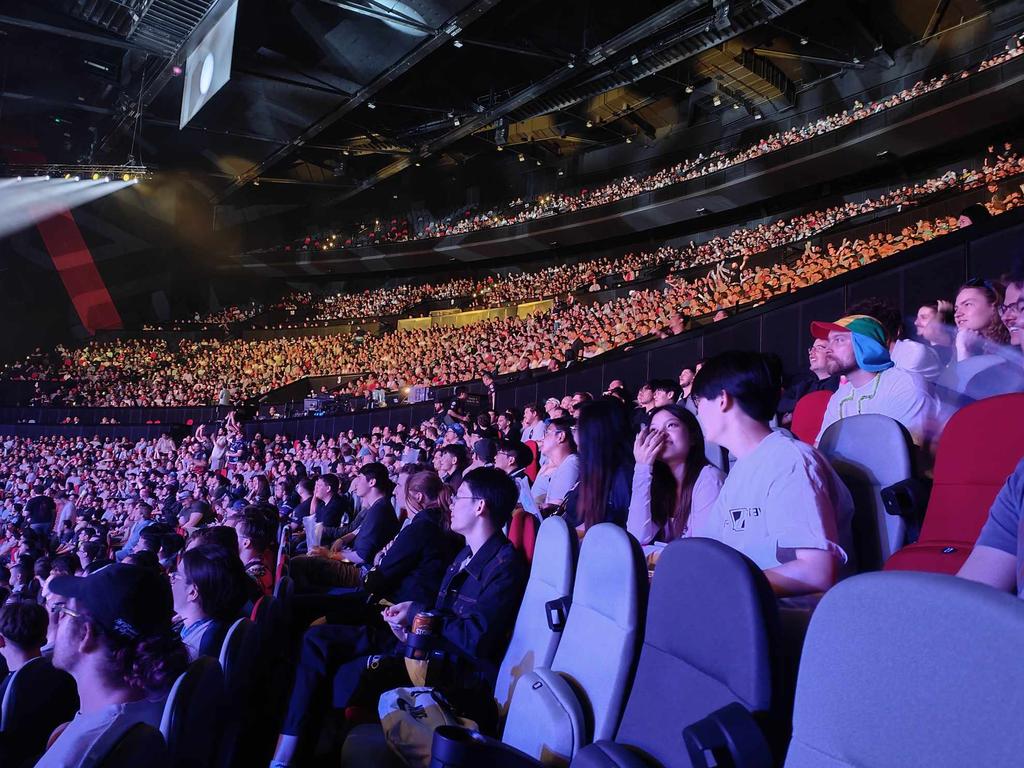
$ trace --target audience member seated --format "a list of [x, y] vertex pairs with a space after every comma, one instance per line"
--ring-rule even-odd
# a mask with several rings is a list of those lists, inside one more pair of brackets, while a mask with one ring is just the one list
[[530, 482], [525, 470], [533, 463], [533, 454], [529, 447], [521, 442], [502, 440], [498, 444], [495, 460], [495, 467], [507, 473], [516, 483], [519, 490], [519, 496], [517, 507], [528, 513], [533, 515], [540, 520], [541, 516], [540, 510], [533, 496]]
[[851, 525], [853, 510], [850, 494], [829, 464], [816, 450], [782, 432], [773, 432], [767, 423], [775, 415], [781, 389], [777, 360], [754, 353], [732, 352], [708, 360], [694, 381], [693, 391], [698, 407], [698, 418], [706, 438], [728, 449], [737, 458], [707, 519], [692, 528], [692, 535], [717, 539], [750, 557], [764, 571], [776, 595], [782, 598], [805, 598], [797, 603], [805, 604], [837, 582], [853, 553]]
[[625, 528], [629, 508], [633, 466], [629, 445], [631, 434], [626, 406], [614, 397], [605, 397], [599, 400], [580, 402], [576, 429], [578, 473], [577, 486], [565, 496], [565, 516], [567, 524], [582, 534], [595, 525], [605, 522], [611, 522]]
[[37, 764], [37, 768], [62, 768], [95, 764], [134, 724], [142, 722], [159, 728], [164, 700], [171, 686], [188, 665], [189, 653], [171, 626], [172, 606], [171, 590], [163, 576], [136, 566], [113, 563], [86, 577], [60, 577], [52, 580], [48, 588], [62, 600], [54, 605], [60, 616], [53, 666], [69, 672], [75, 680], [81, 701], [79, 711], [54, 741]]
[[799, 375], [793, 378], [784, 390], [779, 407], [779, 424], [789, 427], [797, 403], [804, 395], [818, 391], [828, 391], [835, 392], [841, 382], [838, 374], [830, 374], [828, 368], [828, 342], [824, 339], [812, 339], [812, 344], [808, 349], [809, 373]]
[[626, 529], [643, 545], [659, 542], [667, 543], [679, 538], [693, 535], [692, 531], [705, 525], [725, 480], [725, 474], [707, 462], [703, 432], [696, 417], [682, 405], [670, 404], [654, 410], [650, 425], [641, 429], [634, 442], [635, 463]]
[[998, 494], [991, 508], [987, 519], [971, 553], [958, 573], [960, 577], [983, 583], [1003, 591], [1012, 592], [1024, 598], [1024, 539], [1021, 534], [1024, 517], [1024, 461], [1021, 461]]
[[[13, 599], [0, 607], [0, 655], [6, 663], [7, 673], [0, 683], [0, 720], [4, 724], [0, 736], [0, 764], [14, 768], [32, 764], [45, 749], [48, 737], [55, 728], [73, 717], [78, 708], [78, 696], [74, 680], [67, 672], [53, 668], [49, 659], [42, 656], [41, 650], [46, 641], [49, 621], [47, 610], [35, 602]], [[17, 697], [8, 699], [7, 691], [15, 682], [17, 678]]]
[[187, 648], [191, 659], [201, 656], [219, 657], [224, 638], [232, 623], [242, 616], [242, 609], [248, 597], [246, 584], [251, 580], [245, 573], [237, 553], [237, 543], [233, 544], [231, 550], [215, 543], [201, 543], [183, 552], [177, 569], [170, 577], [174, 610], [182, 622], [180, 636]]
[[[518, 493], [515, 483], [498, 469], [482, 468], [467, 474], [452, 502], [451, 530], [464, 537], [466, 544], [449, 567], [432, 607], [440, 624], [435, 633], [450, 652], [451, 660], [441, 678], [430, 682], [442, 689], [452, 704], [484, 724], [495, 722], [493, 683], [513, 626], [527, 575], [526, 563], [501, 532], [511, 517]], [[358, 704], [374, 707], [381, 691], [412, 683], [403, 656], [414, 618], [430, 605], [410, 600], [386, 607], [381, 615], [392, 633], [391, 639], [362, 627], [340, 636], [334, 628], [313, 627], [307, 632], [285, 723], [271, 765], [275, 768], [294, 764], [300, 744], [317, 734], [319, 721], [331, 698], [329, 688], [334, 677], [333, 703], [337, 708]], [[319, 637], [330, 628], [327, 638]]]
[[936, 405], [930, 386], [919, 376], [896, 367], [889, 356], [885, 330], [876, 319], [862, 315], [850, 315], [832, 323], [815, 321], [810, 328], [814, 338], [828, 341], [828, 370], [831, 375], [845, 375], [846, 380], [831, 397], [825, 412], [818, 440], [827, 428], [840, 419], [859, 414], [874, 413], [888, 416], [905, 425], [918, 446], [925, 446], [938, 435], [935, 425]]
[[260, 591], [266, 595], [272, 594], [274, 586], [272, 539], [275, 532], [262, 512], [249, 506], [242, 514], [228, 518], [227, 522], [235, 528], [238, 540], [239, 555], [246, 573], [259, 587]]
[[903, 338], [903, 319], [901, 313], [888, 301], [878, 298], [869, 298], [856, 303], [848, 308], [849, 315], [864, 315], [877, 320], [884, 330], [890, 357], [895, 367], [920, 376], [925, 382], [932, 383], [941, 375], [944, 366], [938, 354], [931, 345]]
[[352, 491], [360, 500], [362, 505], [357, 517], [351, 540], [336, 548], [315, 547], [309, 554], [291, 559], [290, 574], [295, 581], [297, 592], [319, 591], [334, 587], [358, 587], [362, 585], [365, 574], [377, 555], [398, 531], [399, 523], [390, 499], [394, 487], [383, 464], [372, 462], [361, 467], [352, 482]]
[[546, 427], [540, 450], [544, 461], [533, 485], [532, 492], [536, 503], [545, 517], [562, 507], [570, 491], [578, 485], [580, 469], [574, 432], [574, 421], [569, 417], [551, 418]]

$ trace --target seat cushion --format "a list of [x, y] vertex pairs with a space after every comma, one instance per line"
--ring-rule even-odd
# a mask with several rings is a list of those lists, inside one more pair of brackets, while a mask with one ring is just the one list
[[386, 742], [382, 728], [379, 724], [364, 724], [352, 728], [343, 745], [341, 762], [342, 768], [367, 768], [371, 765], [375, 768], [404, 768], [401, 759], [391, 751]]
[[586, 747], [578, 753], [571, 763], [571, 768], [649, 768], [657, 764], [644, 758], [636, 751], [626, 746], [609, 741], [600, 741]]
[[894, 554], [885, 564], [885, 571], [917, 571], [955, 575], [973, 550], [973, 543], [958, 541], [936, 542], [924, 543], [920, 542], [906, 546]]

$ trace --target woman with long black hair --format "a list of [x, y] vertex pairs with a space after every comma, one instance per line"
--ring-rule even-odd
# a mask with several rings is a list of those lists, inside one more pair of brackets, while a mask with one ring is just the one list
[[708, 514], [726, 477], [722, 472], [707, 462], [703, 434], [696, 417], [682, 405], [670, 404], [652, 411], [650, 426], [641, 430], [634, 443], [634, 468], [631, 499], [628, 512], [627, 529], [644, 546], [656, 541], [667, 542], [690, 535], [695, 521]]
[[566, 521], [581, 533], [598, 523], [609, 522], [625, 527], [629, 504], [633, 462], [629, 449], [629, 415], [624, 404], [616, 398], [607, 397], [595, 401], [580, 403], [576, 439], [578, 448], [579, 480], [575, 490], [566, 499]]

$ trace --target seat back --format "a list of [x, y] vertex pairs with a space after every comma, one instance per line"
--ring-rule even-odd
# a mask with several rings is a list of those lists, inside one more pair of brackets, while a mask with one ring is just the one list
[[14, 766], [20, 765], [32, 756], [36, 756], [45, 750], [49, 736], [58, 726], [71, 720], [80, 707], [75, 679], [65, 671], [54, 668], [49, 659], [40, 658], [29, 662], [14, 673], [7, 685], [0, 706], [0, 734], [5, 745], [1, 755]]
[[171, 762], [170, 755], [164, 738], [159, 730], [148, 724], [140, 722], [135, 724], [125, 732], [107, 755], [95, 763], [96, 768], [137, 768], [144, 765], [148, 768], [170, 768]]
[[718, 541], [696, 538], [674, 541], [660, 555], [651, 585], [643, 643], [630, 694], [615, 739], [616, 743], [639, 750], [665, 768], [688, 768], [691, 764], [683, 740], [682, 729], [734, 701], [771, 724], [781, 714], [777, 656], [778, 616], [775, 598], [761, 570], [745, 556]]
[[521, 552], [528, 563], [532, 563], [535, 550], [539, 524], [535, 516], [522, 510], [517, 510], [510, 521], [508, 538], [514, 547]]
[[831, 391], [816, 391], [803, 396], [796, 403], [790, 428], [793, 433], [798, 439], [813, 446], [821, 427], [827, 405], [832, 395]]
[[529, 466], [523, 469], [530, 481], [532, 485], [535, 481], [540, 468], [539, 461], [539, 448], [535, 440], [526, 440], [525, 444], [531, 451], [533, 458]]
[[[646, 564], [638, 543], [622, 529], [610, 522], [590, 527], [582, 543], [573, 586], [572, 605], [549, 669], [539, 668], [530, 678], [531, 686], [520, 685], [509, 708], [503, 741], [538, 758], [546, 752], [571, 756], [573, 750], [594, 740], [611, 738], [618, 724], [639, 646], [647, 588]], [[538, 742], [537, 716], [548, 717], [556, 712], [564, 713], [565, 723], [572, 731], [565, 742], [557, 747]], [[538, 701], [538, 685], [547, 687], [550, 694], [546, 701]], [[552, 706], [546, 713], [535, 709], [539, 704]]]
[[225, 691], [229, 699], [229, 706], [233, 707], [243, 700], [247, 689], [251, 683], [258, 658], [259, 637], [254, 624], [248, 618], [240, 618], [234, 622], [226, 634], [219, 657], [220, 664], [223, 670]]
[[818, 448], [829, 461], [851, 493], [854, 504], [853, 532], [858, 571], [879, 570], [890, 556], [905, 544], [906, 526], [903, 518], [887, 513], [881, 494], [881, 490], [913, 476], [913, 441], [905, 427], [890, 417], [877, 414], [862, 414], [842, 419], [831, 425], [822, 436]]
[[795, 703], [793, 735], [785, 768], [927, 766], [931, 768], [961, 768], [965, 766], [1019, 765], [1024, 749], [1024, 731], [1017, 720], [1024, 707], [1024, 671], [1019, 650], [1024, 641], [1024, 610], [1017, 598], [977, 584], [947, 576], [921, 573], [870, 573], [844, 581], [824, 595], [811, 620], [802, 655]]
[[168, 748], [171, 765], [175, 768], [188, 768], [199, 765], [212, 765], [220, 735], [224, 690], [224, 679], [220, 664], [214, 658], [200, 657], [176, 680], [165, 703], [160, 728]]
[[934, 470], [934, 482], [920, 536], [917, 542], [896, 553], [885, 566], [889, 570], [920, 570], [954, 574], [968, 555], [987, 517], [989, 509], [997, 494], [1024, 455], [1024, 448], [1016, 429], [998, 429], [999, 424], [1024, 424], [1024, 394], [1008, 394], [977, 401], [963, 408], [950, 419], [941, 435]]
[[[508, 649], [499, 668], [495, 688], [495, 697], [499, 711], [499, 722], [503, 722], [512, 699], [516, 684], [521, 677], [535, 668], [550, 666], [562, 634], [549, 626], [546, 608], [547, 602], [572, 595], [578, 537], [568, 526], [563, 517], [550, 517], [541, 524], [537, 536], [533, 562]], [[525, 513], [521, 516], [535, 520], [532, 515]]]

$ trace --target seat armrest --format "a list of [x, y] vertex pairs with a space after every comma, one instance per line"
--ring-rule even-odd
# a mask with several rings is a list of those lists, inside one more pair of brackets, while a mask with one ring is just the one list
[[721, 768], [773, 768], [774, 763], [771, 749], [759, 725], [752, 714], [740, 704], [734, 702], [712, 713], [707, 717], [685, 728], [683, 732], [683, 737], [693, 768], [707, 768], [711, 765]]
[[437, 728], [434, 732], [432, 745], [431, 768], [479, 768], [483, 766], [490, 768], [542, 768], [542, 763], [522, 752], [497, 740], [470, 729], [447, 725]]

